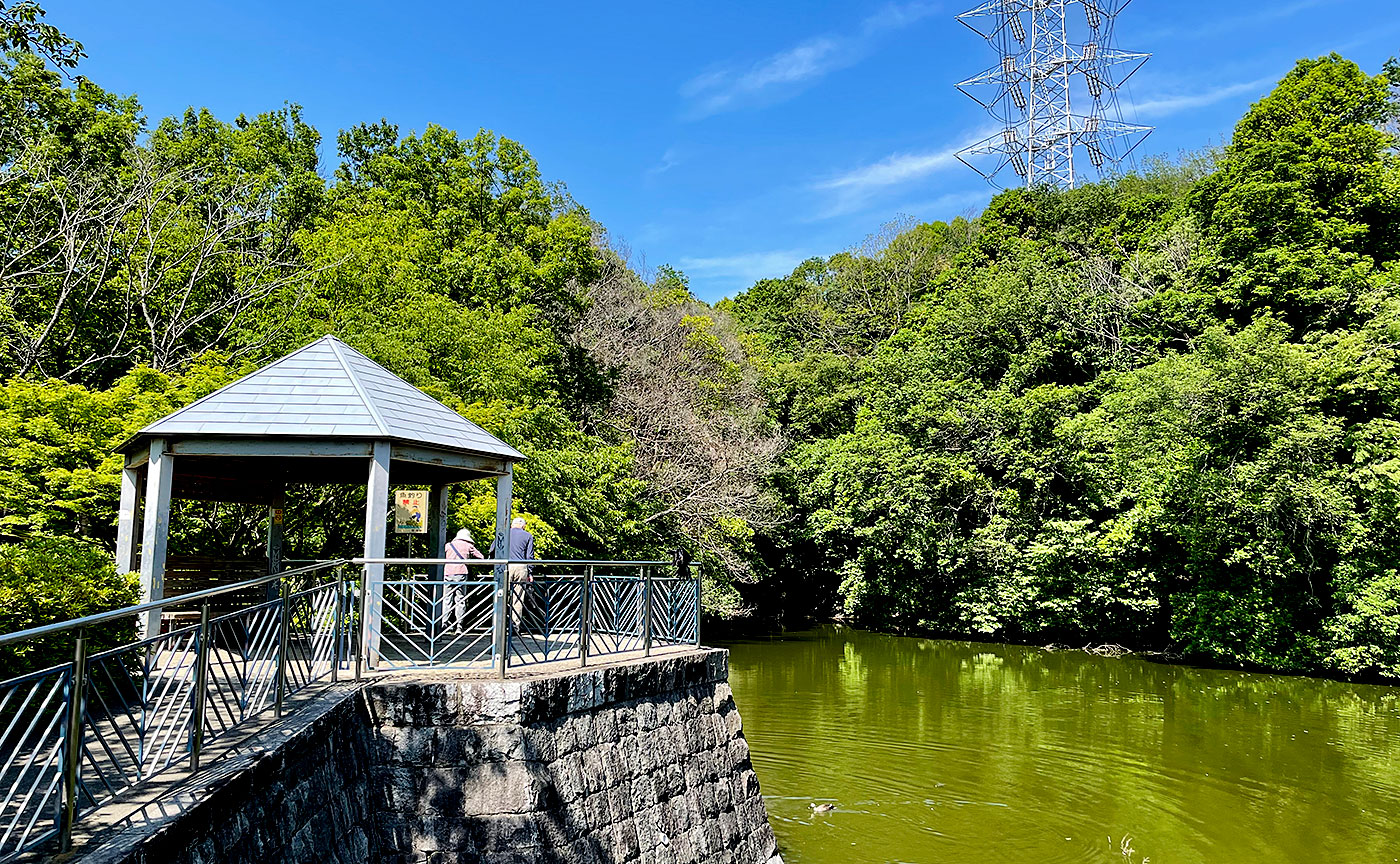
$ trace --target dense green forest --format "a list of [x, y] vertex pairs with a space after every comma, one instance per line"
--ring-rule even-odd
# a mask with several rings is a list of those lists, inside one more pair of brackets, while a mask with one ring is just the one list
[[1250, 666], [1400, 677], [1400, 170], [1393, 138], [1395, 65], [1376, 78], [1336, 55], [1301, 62], [1241, 119], [1224, 149], [1066, 192], [1018, 189], [999, 194], [977, 220], [905, 226], [866, 250], [807, 262], [786, 278], [761, 282], [723, 306], [737, 317], [788, 441], [772, 481], [792, 518], [758, 538], [766, 602], [792, 613], [835, 607], [860, 623], [1042, 643], [1110, 643]]
[[[674, 270], [642, 276], [563, 185], [547, 182], [524, 146], [485, 130], [467, 136], [434, 126], [407, 135], [383, 120], [341, 131], [333, 142], [338, 164], [321, 163], [322, 138], [294, 106], [225, 120], [199, 108], [152, 122], [135, 97], [112, 94], [81, 75], [82, 46], [50, 26], [32, 3], [0, 5], [0, 206], [8, 241], [0, 265], [0, 629], [7, 630], [131, 599], [131, 585], [94, 563], [92, 550], [113, 548], [120, 462], [112, 449], [144, 424], [289, 351], [331, 332], [528, 454], [516, 477], [516, 499], [544, 557], [638, 557], [686, 546], [712, 575], [707, 605], [723, 614], [740, 606], [731, 584], [751, 577], [751, 533], [776, 517], [764, 486], [781, 439], [729, 319], [694, 299]], [[290, 489], [286, 520], [288, 558], [338, 557], [359, 548], [364, 488]], [[172, 517], [172, 554], [261, 556], [266, 515], [262, 508], [182, 502]], [[468, 484], [454, 498], [452, 520], [488, 537], [495, 511], [491, 485]]]
[[[333, 333], [529, 455], [517, 477], [517, 502], [546, 556], [658, 554], [682, 545], [702, 562], [712, 614], [770, 624], [842, 615], [868, 626], [1037, 642], [1118, 643], [1230, 664], [1400, 677], [1400, 173], [1393, 134], [1395, 67], [1374, 78], [1338, 56], [1303, 61], [1241, 120], [1228, 146], [1071, 191], [1008, 190], [975, 219], [891, 226], [859, 249], [816, 260], [711, 307], [693, 297], [678, 270], [642, 271], [561, 184], [548, 181], [522, 144], [485, 130], [467, 135], [434, 126], [408, 134], [381, 120], [338, 132], [333, 165], [321, 160], [322, 137], [293, 105], [224, 120], [200, 108], [153, 121], [134, 97], [111, 93], [81, 75], [82, 46], [48, 25], [31, 2], [0, 6], [0, 212], [9, 239], [0, 261], [0, 622], [4, 630], [129, 599], [132, 587], [102, 563], [113, 544], [119, 468], [113, 447], [142, 425], [325, 333]], [[358, 546], [361, 488], [292, 489], [287, 508], [288, 557], [334, 557]], [[253, 507], [183, 503], [171, 523], [175, 554], [259, 555], [264, 514]], [[461, 488], [451, 519], [487, 534], [494, 503], [486, 485]]]

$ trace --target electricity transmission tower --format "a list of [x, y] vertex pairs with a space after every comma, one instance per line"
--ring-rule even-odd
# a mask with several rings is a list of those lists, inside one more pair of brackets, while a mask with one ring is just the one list
[[990, 0], [956, 17], [983, 38], [1001, 55], [999, 64], [955, 86], [987, 109], [1003, 128], [995, 134], [960, 151], [957, 157], [991, 182], [1008, 164], [1027, 186], [1042, 184], [1069, 189], [1085, 177], [1084, 156], [1100, 175], [1105, 164], [1114, 170], [1150, 133], [1152, 128], [1123, 121], [1117, 91], [1151, 55], [1120, 50], [1113, 46], [1115, 17], [1132, 0]]

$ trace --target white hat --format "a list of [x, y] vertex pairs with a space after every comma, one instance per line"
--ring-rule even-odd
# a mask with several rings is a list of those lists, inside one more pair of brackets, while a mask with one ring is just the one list
[[474, 543], [473, 538], [469, 530], [465, 527], [458, 531], [455, 537], [455, 540], [464, 540], [470, 543]]

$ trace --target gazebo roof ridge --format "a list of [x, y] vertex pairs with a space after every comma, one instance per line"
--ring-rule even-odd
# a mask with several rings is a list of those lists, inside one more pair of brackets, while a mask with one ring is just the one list
[[146, 426], [117, 449], [127, 451], [144, 439], [203, 437], [309, 438], [389, 440], [489, 455], [517, 462], [525, 455], [402, 379], [334, 336], [328, 334]]

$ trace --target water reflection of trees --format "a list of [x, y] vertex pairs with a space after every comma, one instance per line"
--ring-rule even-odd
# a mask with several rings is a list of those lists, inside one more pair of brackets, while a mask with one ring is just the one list
[[736, 651], [733, 677], [761, 769], [770, 754], [775, 768], [762, 775], [768, 792], [774, 784], [792, 794], [854, 794], [937, 798], [945, 790], [966, 800], [1008, 802], [1009, 812], [967, 815], [969, 830], [981, 820], [984, 836], [1015, 844], [1034, 842], [1031, 827], [1049, 822], [1098, 836], [1132, 834], [1140, 851], [1157, 861], [1284, 860], [1329, 855], [1336, 861], [1372, 861], [1392, 846], [1391, 829], [1400, 819], [1400, 690], [1302, 678], [1212, 670], [1021, 647], [905, 638], [831, 629], [804, 639]]

